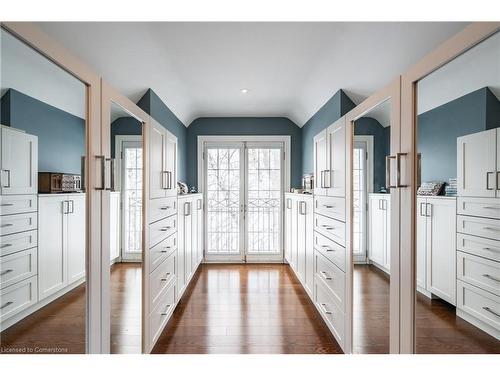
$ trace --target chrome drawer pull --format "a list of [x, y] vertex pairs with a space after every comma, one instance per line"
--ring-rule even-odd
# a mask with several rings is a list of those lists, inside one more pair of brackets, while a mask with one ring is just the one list
[[482, 276], [486, 278], [490, 279], [497, 282], [500, 282], [500, 279], [497, 278], [488, 274], [483, 274]]
[[500, 206], [484, 206], [483, 209], [491, 209], [500, 210]]
[[500, 252], [500, 249], [491, 248], [487, 247], [484, 247], [483, 250], [495, 252]]
[[[164, 316], [168, 315], [168, 311], [166, 312], [161, 313], [162, 316]], [[168, 305], [167, 304], [166, 309], [169, 309], [171, 306], [172, 305]]]
[[159, 230], [161, 231], [167, 231], [171, 229], [171, 226], [166, 226], [168, 227], [164, 227]]
[[1, 272], [0, 275], [1, 276], [3, 276], [11, 272], [13, 272], [13, 271], [12, 269], [8, 269], [6, 270]]
[[0, 305], [0, 309], [2, 309], [14, 303], [13, 301], [10, 301], [6, 303], [1, 306]]
[[330, 209], [335, 207], [332, 205], [324, 205], [325, 208], [329, 208]]
[[2, 207], [10, 207], [15, 205], [11, 203], [3, 203], [1, 204], [0, 205]]
[[327, 310], [326, 308], [326, 304], [325, 303], [321, 303], [321, 305], [323, 308], [324, 313], [327, 314], [332, 314], [332, 312]]
[[499, 231], [500, 231], [500, 228], [496, 227], [483, 227], [484, 230]]
[[5, 244], [1, 246], [0, 247], [0, 248], [4, 249], [3, 248], [11, 247], [13, 245], [11, 244]]
[[325, 271], [321, 271], [320, 273], [325, 280], [332, 280], [332, 278], [328, 276], [326, 272]]
[[165, 250], [161, 250], [158, 252], [162, 253], [166, 253], [169, 251]]
[[167, 210], [171, 208], [170, 206], [163, 206], [165, 207], [160, 207], [160, 210]]
[[162, 280], [160, 281], [168, 281], [169, 278], [167, 277], [170, 276], [170, 273], [166, 273], [165, 277], [160, 279]]
[[487, 307], [483, 307], [484, 310], [498, 317], [500, 317], [500, 314], [491, 309], [492, 308]]
[[9, 223], [1, 225], [1, 228], [10, 227], [15, 225], [11, 223]]
[[332, 249], [327, 245], [322, 245], [322, 249], [323, 248], [328, 252], [332, 252], [336, 250]]

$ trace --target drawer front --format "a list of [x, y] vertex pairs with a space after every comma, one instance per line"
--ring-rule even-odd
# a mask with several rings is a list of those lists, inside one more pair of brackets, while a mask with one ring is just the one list
[[500, 297], [461, 281], [457, 279], [457, 307], [498, 330], [500, 330]]
[[151, 313], [149, 318], [150, 320], [150, 335], [152, 343], [156, 342], [162, 331], [165, 325], [172, 313], [175, 306], [175, 299], [176, 287], [175, 282], [162, 294], [158, 303], [156, 307]]
[[314, 208], [315, 212], [340, 221], [345, 222], [345, 198], [334, 197], [324, 196], [315, 196], [314, 201]]
[[0, 196], [0, 215], [6, 215], [24, 213], [33, 212], [37, 211], [37, 195], [15, 195], [9, 196], [3, 195], [5, 196]]
[[36, 230], [29, 231], [20, 233], [12, 234], [0, 237], [0, 256], [4, 256], [10, 254], [23, 250], [37, 246], [38, 231]]
[[463, 281], [500, 296], [500, 263], [458, 251], [457, 254], [457, 278]]
[[150, 236], [149, 243], [150, 248], [154, 246], [176, 232], [177, 228], [177, 215], [175, 215], [170, 217], [160, 220], [152, 224], [150, 224], [150, 228], [149, 235]]
[[175, 273], [176, 259], [176, 252], [174, 251], [171, 255], [152, 272], [149, 277], [150, 299], [150, 312], [158, 304], [162, 295], [172, 282], [175, 278], [176, 272]]
[[168, 217], [173, 215], [177, 213], [177, 197], [169, 197], [171, 198], [159, 199], [154, 199], [149, 201], [150, 205], [149, 206], [149, 223], [153, 223], [157, 221]]
[[176, 249], [177, 243], [177, 234], [175, 233], [166, 239], [157, 244], [149, 250], [149, 263], [150, 267], [149, 269], [150, 273], [154, 271], [172, 252], [172, 251]]
[[33, 248], [28, 250], [23, 251], [9, 255], [0, 258], [0, 288], [4, 288], [23, 280], [36, 275], [37, 273], [37, 248]]
[[314, 229], [342, 246], [345, 246], [345, 223], [320, 215], [314, 215]]
[[476, 255], [487, 258], [493, 260], [500, 261], [500, 241], [492, 240], [488, 239], [465, 234], [457, 233], [457, 249], [464, 252]]
[[500, 198], [473, 198], [459, 197], [457, 200], [457, 213], [461, 215], [476, 216], [489, 218], [496, 219], [500, 219]]
[[345, 327], [345, 314], [336, 303], [335, 300], [325, 287], [320, 283], [315, 283], [315, 304], [318, 310], [328, 323], [329, 327], [334, 335], [338, 340], [340, 344], [343, 348]]
[[314, 248], [332, 262], [343, 271], [345, 272], [345, 267], [346, 257], [345, 248], [333, 241], [328, 238], [317, 232], [314, 232]]
[[483, 218], [458, 215], [457, 218], [457, 232], [467, 234], [488, 238], [494, 240], [500, 240], [500, 221], [498, 220]]
[[341, 271], [338, 267], [333, 264], [317, 251], [314, 252], [314, 271], [317, 282], [323, 282], [330, 292], [338, 305], [344, 312], [345, 300], [345, 273]]
[[37, 213], [35, 212], [33, 213], [26, 213], [14, 215], [0, 216], [0, 235], [2, 236], [14, 233], [17, 233], [37, 229]]
[[4, 321], [9, 318], [17, 314], [37, 302], [38, 298], [37, 293], [37, 277], [34, 276], [30, 278], [5, 288], [0, 291], [1, 298], [0, 299], [0, 321]]

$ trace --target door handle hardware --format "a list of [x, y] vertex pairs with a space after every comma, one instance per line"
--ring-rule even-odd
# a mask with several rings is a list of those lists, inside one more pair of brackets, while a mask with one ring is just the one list
[[500, 206], [484, 206], [481, 208], [485, 209], [489, 209], [500, 210]]
[[8, 269], [6, 270], [1, 272], [0, 275], [1, 276], [3, 276], [9, 273], [13, 272], [13, 269]]
[[378, 201], [378, 209], [381, 210], [382, 210], [381, 203], [382, 200], [380, 198]]
[[304, 215], [306, 215], [306, 202], [304, 201], [300, 201], [299, 204], [299, 214]]
[[[407, 153], [396, 153], [395, 157], [391, 155], [387, 156], [386, 157], [386, 187], [389, 188], [405, 188], [409, 186], [407, 185], [402, 185], [401, 182], [401, 157], [407, 155]], [[396, 185], [391, 185], [390, 160], [393, 159], [396, 161]]]
[[101, 185], [97, 187], [95, 187], [95, 190], [99, 190], [101, 191], [105, 190], [105, 178], [106, 172], [105, 174], [106, 164], [106, 157], [103, 155], [96, 155], [95, 158], [101, 161], [100, 162], [101, 169], [100, 171]]
[[199, 199], [197, 201], [197, 209], [200, 210], [202, 209], [202, 201], [203, 200]]
[[106, 158], [105, 160], [110, 162], [110, 186], [111, 187], [104, 189], [110, 191], [115, 191], [115, 158]]
[[1, 246], [0, 247], [0, 248], [4, 249], [3, 248], [11, 247], [13, 245], [11, 244], [5, 244]]
[[327, 251], [328, 252], [334, 252], [335, 250], [331, 248], [327, 245], [322, 245], [321, 247]]
[[390, 162], [391, 159], [396, 159], [396, 157], [394, 156], [389, 155], [387, 156], [386, 157], [386, 187], [389, 188], [396, 188], [396, 185], [391, 185]]
[[68, 213], [74, 213], [74, 200], [70, 200], [69, 203], [71, 203], [71, 211]]
[[334, 230], [335, 228], [336, 227], [332, 227], [328, 225], [323, 225], [321, 226], [327, 230]]
[[321, 303], [322, 309], [323, 307], [323, 311], [326, 315], [327, 314], [331, 315], [332, 313], [331, 311], [327, 310], [326, 304], [325, 303]]
[[164, 190], [166, 190], [168, 189], [167, 182], [167, 177], [168, 171], [162, 171], [161, 173], [162, 179], [161, 177], [162, 187], [160, 187]]
[[[162, 316], [164, 316], [168, 315], [168, 311], [166, 312], [161, 313]], [[166, 309], [168, 310], [171, 306], [172, 305], [166, 305]]]
[[10, 207], [15, 205], [11, 203], [2, 203], [4, 204], [0, 204], [1, 207]]
[[500, 282], [500, 279], [495, 277], [488, 274], [483, 274], [482, 276], [486, 278], [490, 279], [497, 282]]
[[426, 215], [424, 216], [428, 217], [431, 217], [432, 215], [432, 205], [431, 203], [427, 203], [426, 206], [426, 211], [425, 209]]
[[166, 253], [169, 251], [165, 250], [161, 250], [158, 252], [162, 253]]
[[423, 206], [427, 203], [421, 202], [420, 205], [420, 216], [426, 216], [423, 212]]
[[184, 216], [190, 216], [191, 214], [191, 206], [190, 202], [185, 202], [184, 205]]
[[500, 190], [500, 171], [497, 171], [496, 174], [496, 190]]
[[159, 229], [161, 230], [159, 231], [167, 231], [171, 229], [171, 226], [167, 226]]
[[500, 231], [500, 228], [496, 227], [483, 227], [484, 230], [498, 231], [496, 232]]
[[170, 272], [166, 273], [166, 274], [164, 278], [160, 278], [162, 279], [160, 280], [164, 282], [169, 280]]
[[163, 206], [165, 207], [160, 207], [160, 210], [167, 210], [171, 208], [170, 206]]
[[0, 309], [2, 309], [14, 303], [13, 301], [8, 301], [10, 302], [7, 302], [1, 306], [0, 305]]
[[[325, 181], [329, 182], [326, 184], [325, 185], [326, 188], [331, 188], [333, 187], [332, 180], [332, 174], [333, 170], [325, 170]], [[327, 175], [328, 173], [328, 178], [326, 177]]]
[[500, 249], [491, 248], [487, 247], [484, 247], [483, 250], [495, 252], [500, 252]]
[[484, 310], [498, 317], [500, 317], [500, 313], [498, 313], [492, 309], [488, 307], [483, 307]]
[[9, 223], [1, 225], [1, 228], [10, 227], [14, 225], [15, 224]]
[[324, 185], [324, 174], [323, 176], [324, 171], [323, 169], [320, 173], [320, 187], [322, 188], [326, 187]]
[[489, 190], [494, 190], [496, 189], [492, 187], [491, 189], [489, 186], [489, 182], [490, 178], [489, 178], [491, 174], [495, 174], [496, 172], [494, 171], [492, 172], [487, 172], [486, 175], [486, 189]]
[[334, 208], [334, 205], [323, 205], [324, 207], [330, 209]]
[[7, 169], [1, 169], [0, 171], [2, 172], [6, 172], [7, 174], [7, 181], [8, 181], [7, 185], [4, 185], [3, 182], [3, 178], [2, 181], [2, 187], [9, 188], [11, 187], [11, 171]]
[[332, 278], [330, 276], [329, 277], [325, 271], [321, 271], [320, 273], [325, 280], [332, 280]]

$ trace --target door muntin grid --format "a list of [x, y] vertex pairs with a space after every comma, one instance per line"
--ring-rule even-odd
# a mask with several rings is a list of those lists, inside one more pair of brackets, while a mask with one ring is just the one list
[[358, 255], [365, 255], [366, 251], [366, 194], [367, 190], [366, 171], [366, 144], [361, 142], [356, 142], [353, 152], [353, 254]]
[[206, 214], [207, 224], [207, 253], [215, 255], [218, 254], [227, 254], [236, 255], [241, 253], [241, 204], [242, 172], [241, 147], [231, 146], [224, 147], [215, 147], [206, 149], [206, 180], [207, 210]]
[[246, 151], [247, 161], [246, 207], [245, 211], [246, 227], [246, 252], [250, 254], [275, 255], [281, 253], [282, 211], [281, 207], [282, 201], [283, 180], [282, 175], [282, 149], [278, 147], [248, 147]]
[[143, 158], [142, 147], [141, 142], [124, 142], [123, 146], [124, 178], [124, 182], [122, 191], [124, 207], [123, 206], [124, 220], [124, 244], [123, 253], [141, 253], [142, 249], [142, 173]]

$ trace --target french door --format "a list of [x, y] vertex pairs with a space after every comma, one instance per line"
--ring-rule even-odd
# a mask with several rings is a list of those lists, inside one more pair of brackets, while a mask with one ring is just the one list
[[234, 142], [232, 143], [207, 143], [204, 148], [204, 164], [206, 211], [206, 260], [236, 262], [283, 261], [282, 243], [284, 176], [284, 146], [282, 142]]
[[354, 141], [353, 158], [353, 242], [353, 254], [355, 262], [365, 263], [367, 254], [367, 191], [368, 187], [367, 180], [367, 155], [368, 155], [366, 142], [360, 141]]

